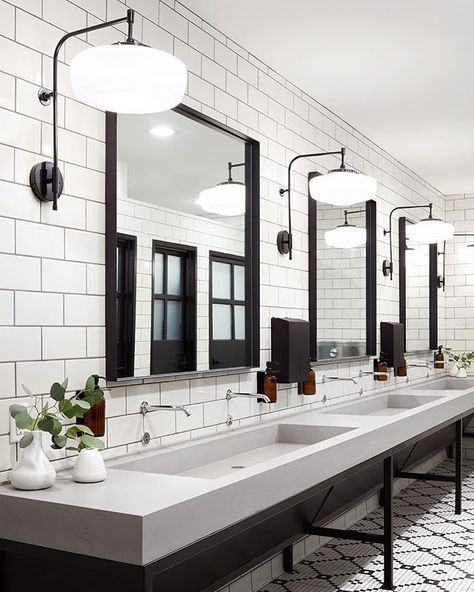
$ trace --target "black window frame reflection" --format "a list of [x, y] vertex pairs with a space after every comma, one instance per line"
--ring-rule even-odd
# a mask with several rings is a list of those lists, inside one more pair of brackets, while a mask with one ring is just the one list
[[[245, 367], [248, 353], [247, 348], [249, 301], [245, 296], [247, 292], [246, 283], [246, 262], [245, 257], [212, 251], [209, 254], [209, 368], [213, 369], [237, 367]], [[226, 340], [214, 339], [213, 330], [213, 311], [216, 304], [227, 305], [231, 307], [231, 338]], [[221, 263], [230, 265], [230, 298], [215, 298], [213, 292], [213, 271], [214, 263]], [[239, 306], [243, 306], [245, 312], [244, 335], [243, 339], [235, 339], [235, 309]], [[233, 269], [238, 266], [244, 269], [244, 300], [235, 298], [235, 274]]]
[[[196, 369], [196, 269], [197, 247], [157, 240], [152, 241], [152, 260], [151, 315], [150, 374], [173, 373], [192, 371]], [[168, 302], [181, 302], [181, 334], [179, 339], [169, 339], [167, 329]], [[181, 295], [168, 294], [168, 259], [174, 256], [180, 257], [181, 289]], [[163, 292], [155, 293], [155, 254], [163, 254]], [[155, 339], [155, 304], [157, 300], [164, 302], [163, 309], [163, 316], [162, 339]]]
[[117, 329], [116, 340], [117, 362], [117, 376], [121, 378], [133, 375], [134, 371], [136, 320], [136, 272], [137, 236], [117, 232], [116, 251], [116, 263], [117, 267], [116, 282], [116, 317]]

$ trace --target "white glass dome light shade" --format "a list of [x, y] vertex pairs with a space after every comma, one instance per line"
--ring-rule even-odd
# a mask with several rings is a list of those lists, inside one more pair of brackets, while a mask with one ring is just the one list
[[311, 197], [320, 202], [338, 206], [347, 206], [366, 201], [375, 198], [377, 187], [377, 183], [374, 178], [360, 173], [352, 169], [342, 168], [331, 170], [325, 174], [314, 176], [309, 182], [309, 189]]
[[71, 80], [73, 91], [79, 100], [101, 110], [127, 114], [154, 113], [171, 109], [182, 101], [187, 83], [187, 69], [183, 62], [169, 53], [137, 43], [119, 43], [89, 48], [78, 53], [71, 61]]
[[454, 233], [454, 227], [452, 224], [444, 222], [437, 218], [429, 217], [407, 227], [407, 235], [409, 239], [416, 243], [427, 244], [439, 243], [452, 238]]
[[367, 241], [367, 234], [365, 228], [361, 228], [351, 224], [346, 223], [338, 226], [335, 228], [324, 233], [324, 238], [327, 245], [331, 247], [349, 249], [365, 245]]
[[244, 214], [246, 209], [246, 188], [243, 183], [232, 181], [226, 181], [215, 186], [204, 190], [200, 192], [198, 200], [196, 202], [203, 210], [207, 212], [224, 216], [236, 216]]

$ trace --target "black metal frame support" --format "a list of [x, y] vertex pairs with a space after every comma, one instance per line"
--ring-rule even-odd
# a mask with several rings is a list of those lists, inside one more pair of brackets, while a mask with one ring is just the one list
[[127, 22], [128, 26], [128, 37], [126, 43], [138, 43], [132, 37], [135, 11], [129, 8], [125, 17], [102, 23], [70, 32], [64, 35], [57, 44], [53, 56], [53, 91], [41, 88], [38, 93], [38, 100], [45, 106], [49, 105], [52, 98], [53, 104], [53, 163], [46, 161], [34, 165], [30, 172], [30, 185], [33, 192], [40, 201], [53, 201], [52, 209], [57, 211], [57, 201], [63, 190], [63, 178], [58, 166], [58, 124], [57, 120], [58, 78], [58, 61], [59, 53], [63, 45], [69, 38]]
[[311, 153], [298, 155], [291, 160], [288, 167], [288, 174], [287, 189], [280, 188], [279, 192], [282, 197], [286, 192], [288, 195], [288, 230], [279, 231], [277, 238], [277, 246], [280, 254], [288, 254], [290, 261], [292, 258], [292, 248], [293, 244], [292, 237], [292, 226], [291, 203], [291, 168], [296, 161], [303, 158], [310, 158], [334, 155], [341, 155], [341, 168], [343, 169], [345, 165], [344, 161], [346, 148], [342, 147], [339, 151], [335, 151]]
[[390, 260], [384, 260], [382, 267], [383, 275], [386, 277], [390, 276], [390, 280], [394, 279], [393, 278], [393, 256], [392, 225], [392, 221], [393, 215], [396, 211], [401, 210], [415, 209], [424, 208], [429, 208], [429, 217], [432, 218], [432, 213], [433, 203], [423, 205], [399, 206], [392, 209], [389, 216], [389, 229], [384, 229], [383, 233], [384, 236], [389, 235]]
[[383, 534], [373, 533], [367, 533], [348, 529], [346, 530], [321, 526], [316, 526], [312, 524], [307, 527], [306, 533], [312, 535], [349, 540], [353, 540], [378, 544], [382, 544], [384, 549], [384, 589], [389, 590], [393, 590], [393, 456], [391, 455], [384, 459], [383, 464], [384, 518]]
[[395, 477], [408, 479], [455, 483], [455, 513], [459, 515], [462, 511], [462, 449], [463, 427], [463, 420], [456, 420], [455, 427], [454, 465], [455, 470], [454, 475], [441, 475], [430, 473], [419, 473], [400, 470], [395, 471]]

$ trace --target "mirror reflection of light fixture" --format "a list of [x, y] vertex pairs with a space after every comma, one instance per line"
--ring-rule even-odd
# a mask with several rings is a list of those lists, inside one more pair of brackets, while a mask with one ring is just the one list
[[367, 233], [365, 228], [357, 227], [356, 225], [348, 223], [348, 215], [352, 215], [361, 213], [365, 213], [365, 210], [355, 210], [353, 211], [345, 210], [344, 215], [345, 219], [343, 224], [339, 225], [335, 228], [324, 233], [324, 238], [327, 245], [331, 247], [349, 249], [365, 245], [367, 241]]
[[58, 56], [64, 42], [69, 38], [126, 22], [128, 23], [128, 33], [126, 41], [86, 49], [77, 54], [71, 61], [71, 80], [73, 91], [79, 100], [101, 110], [123, 113], [148, 113], [168, 110], [180, 103], [184, 95], [187, 78], [187, 70], [182, 61], [170, 54], [144, 45], [133, 38], [134, 10], [128, 9], [125, 17], [84, 28], [68, 33], [59, 40], [53, 55], [53, 90], [39, 89], [38, 98], [43, 105], [49, 105], [53, 100], [53, 162], [46, 161], [36, 164], [30, 171], [30, 185], [36, 197], [41, 201], [53, 201], [53, 210], [57, 210], [57, 201], [63, 191], [63, 178], [58, 166], [58, 126], [57, 122], [58, 74]]
[[390, 251], [390, 259], [383, 261], [382, 271], [384, 276], [393, 279], [393, 255], [392, 232], [392, 217], [395, 211], [422, 208], [429, 208], [429, 216], [419, 222], [412, 224], [407, 231], [408, 237], [414, 242], [422, 244], [432, 244], [444, 241], [451, 238], [454, 233], [454, 225], [443, 222], [439, 218], [434, 218], [432, 213], [433, 203], [423, 205], [401, 206], [392, 209], [389, 216], [389, 230], [384, 229], [384, 236], [389, 235]]
[[374, 199], [377, 187], [376, 179], [357, 172], [356, 170], [347, 168], [345, 164], [345, 155], [346, 149], [343, 147], [337, 151], [302, 154], [295, 157], [290, 161], [288, 168], [288, 183], [286, 189], [281, 188], [279, 192], [281, 196], [288, 192], [288, 230], [281, 230], [277, 236], [277, 244], [280, 254], [289, 254], [289, 258], [292, 259], [292, 231], [291, 208], [291, 169], [294, 162], [301, 158], [312, 158], [338, 154], [341, 158], [341, 164], [339, 168], [330, 170], [325, 174], [315, 175], [309, 182], [309, 192], [311, 197], [317, 201], [337, 206], [347, 206]]
[[232, 164], [228, 161], [228, 179], [220, 183], [213, 187], [201, 191], [196, 202], [204, 211], [215, 214], [225, 216], [237, 216], [245, 213], [246, 205], [246, 188], [244, 183], [240, 182], [234, 181], [232, 177], [232, 168], [245, 166], [245, 163]]

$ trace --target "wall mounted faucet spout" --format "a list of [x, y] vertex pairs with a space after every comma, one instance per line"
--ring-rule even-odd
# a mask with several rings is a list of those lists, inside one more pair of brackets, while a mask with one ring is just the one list
[[349, 377], [331, 376], [323, 375], [322, 380], [323, 384], [330, 381], [350, 381], [357, 385], [358, 382], [358, 378], [360, 377]]
[[250, 398], [255, 398], [259, 402], [271, 403], [271, 401], [266, 395], [262, 394], [242, 393], [238, 392], [234, 392], [230, 389], [228, 389], [226, 393], [226, 400], [229, 401], [233, 398], [239, 397]]
[[150, 405], [148, 402], [144, 401], [140, 405], [140, 412], [144, 417], [148, 413], [155, 411], [179, 411], [184, 413], [188, 417], [192, 415], [188, 410], [181, 406], [167, 405]]

